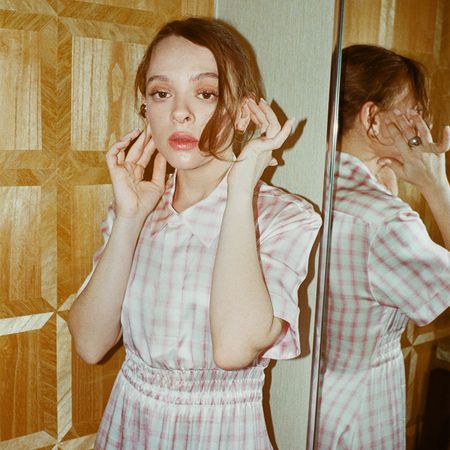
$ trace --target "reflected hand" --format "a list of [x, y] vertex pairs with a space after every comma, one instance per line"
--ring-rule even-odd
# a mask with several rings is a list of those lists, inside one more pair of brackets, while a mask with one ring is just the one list
[[[138, 219], [143, 221], [156, 206], [164, 191], [166, 167], [166, 159], [158, 152], [155, 158], [151, 182], [143, 180], [144, 171], [156, 149], [149, 126], [145, 131], [134, 130], [126, 135], [112, 146], [106, 155], [106, 159], [112, 182], [116, 207], [116, 215], [130, 219]], [[125, 150], [132, 140], [137, 138], [125, 158]]]
[[[445, 154], [450, 148], [450, 126], [444, 127], [440, 143], [434, 143], [430, 130], [422, 117], [415, 110], [409, 110], [406, 116], [395, 110], [393, 114], [389, 114], [386, 120], [387, 128], [401, 156], [401, 162], [393, 159], [382, 159], [382, 161], [390, 167], [400, 179], [416, 186], [422, 193], [449, 187], [446, 175], [445, 162]], [[420, 145], [414, 146], [408, 146], [408, 140], [415, 136], [419, 136], [421, 141]]]
[[277, 161], [272, 156], [272, 151], [278, 149], [283, 145], [290, 133], [295, 119], [288, 119], [282, 128], [272, 108], [262, 99], [257, 104], [253, 99], [249, 99], [243, 107], [245, 113], [249, 114], [252, 121], [257, 127], [260, 133], [259, 137], [253, 139], [245, 145], [237, 160], [234, 164], [228, 176], [229, 189], [237, 188], [239, 192], [248, 192], [252, 194], [255, 186], [265, 169], [269, 166], [277, 166]]
[[398, 186], [397, 177], [395, 173], [389, 166], [390, 162], [386, 162], [383, 158], [377, 161], [377, 162], [381, 167], [375, 175], [378, 181], [388, 189], [394, 196], [398, 196]]

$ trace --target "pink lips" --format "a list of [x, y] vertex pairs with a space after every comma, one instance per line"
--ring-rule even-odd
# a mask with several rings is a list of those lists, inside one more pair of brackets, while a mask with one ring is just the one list
[[198, 146], [198, 140], [190, 134], [181, 132], [176, 132], [169, 136], [168, 142], [171, 147], [176, 150], [192, 150]]

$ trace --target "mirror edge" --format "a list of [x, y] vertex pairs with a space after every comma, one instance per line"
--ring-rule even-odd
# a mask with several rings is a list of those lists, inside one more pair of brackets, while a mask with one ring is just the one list
[[307, 450], [314, 450], [316, 441], [319, 406], [318, 402], [320, 389], [321, 349], [323, 335], [324, 314], [327, 304], [326, 292], [328, 284], [329, 258], [329, 239], [331, 235], [333, 189], [334, 179], [334, 168], [338, 131], [339, 100], [341, 67], [341, 59], [345, 0], [335, 0], [334, 23], [331, 66], [327, 132], [327, 145], [322, 209], [323, 215], [322, 239], [320, 248], [319, 267], [314, 332], [313, 354], [312, 358], [307, 441]]

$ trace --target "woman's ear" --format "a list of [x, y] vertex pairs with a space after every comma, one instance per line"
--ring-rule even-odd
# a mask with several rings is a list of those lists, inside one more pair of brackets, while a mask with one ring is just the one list
[[362, 126], [367, 135], [371, 137], [377, 137], [380, 132], [380, 121], [379, 108], [373, 101], [369, 101], [364, 103], [360, 110], [359, 115], [359, 119]]
[[246, 98], [242, 103], [238, 111], [238, 114], [236, 118], [235, 125], [236, 130], [240, 131], [241, 132], [245, 132], [249, 124], [251, 118], [250, 114], [250, 110], [248, 107], [248, 99]]
[[140, 109], [140, 114], [142, 118], [146, 119], [147, 109], [147, 105], [144, 100], [144, 102], [141, 104]]

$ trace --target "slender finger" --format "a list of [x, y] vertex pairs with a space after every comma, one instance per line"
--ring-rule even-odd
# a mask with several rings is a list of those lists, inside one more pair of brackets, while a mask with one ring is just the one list
[[163, 155], [162, 154], [158, 152], [155, 158], [153, 166], [152, 181], [154, 183], [158, 185], [159, 186], [163, 187], [165, 183], [165, 176], [166, 172], [167, 162]]
[[442, 134], [441, 142], [437, 144], [433, 142], [433, 138], [431, 134], [431, 131], [424, 119], [414, 110], [410, 110], [409, 113], [411, 120], [415, 126], [421, 138], [423, 144], [423, 148], [421, 150], [429, 153], [440, 154], [444, 153], [448, 151], [450, 146], [450, 129], [448, 126], [444, 127]]
[[143, 178], [145, 170], [145, 168], [139, 165], [134, 165], [132, 169], [135, 182], [141, 181]]
[[389, 118], [385, 118], [385, 122], [387, 130], [390, 136], [393, 140], [396, 147], [402, 156], [407, 156], [408, 152], [410, 148], [407, 143], [403, 134], [399, 129], [396, 123], [392, 122]]
[[408, 113], [410, 119], [413, 124], [418, 132], [419, 135], [424, 143], [429, 143], [434, 142], [429, 128], [424, 120], [421, 115], [417, 113], [417, 111], [410, 109]]
[[406, 142], [413, 137], [417, 135], [416, 129], [414, 128], [404, 114], [402, 114], [400, 110], [394, 108], [393, 112], [394, 114], [390, 116], [391, 118], [396, 124], [399, 130], [401, 131]]
[[261, 133], [265, 133], [268, 126], [269, 126], [269, 122], [267, 118], [265, 113], [262, 110], [259, 104], [258, 104], [251, 98], [250, 97], [248, 104], [251, 113], [256, 119], [260, 124]]
[[386, 162], [375, 175], [378, 181], [386, 187], [390, 191], [395, 195], [398, 195], [398, 191], [397, 176], [390, 166]]
[[117, 155], [117, 163], [118, 165], [122, 165], [124, 163], [125, 157], [125, 150], [124, 148], [120, 150], [120, 151]]
[[120, 140], [112, 145], [106, 154], [106, 160], [109, 167], [116, 167], [118, 163], [123, 162], [123, 154], [121, 155], [128, 145], [129, 145], [130, 141], [138, 135], [139, 130], [134, 130], [126, 135]]
[[284, 143], [288, 137], [292, 129], [295, 119], [296, 118], [291, 118], [285, 122], [283, 126], [277, 135], [272, 138], [261, 139], [257, 141], [259, 141], [258, 148], [263, 151], [270, 151], [275, 150], [281, 147]]
[[440, 148], [440, 153], [444, 153], [450, 150], [450, 126], [446, 125], [443, 130], [442, 133], [442, 138], [440, 143], [438, 146], [439, 150]]
[[136, 162], [136, 164], [146, 168], [153, 154], [156, 149], [156, 147], [153, 139], [150, 139], [150, 140], [144, 148], [140, 157]]
[[262, 111], [264, 112], [269, 124], [266, 130], [266, 137], [272, 138], [280, 131], [281, 127], [280, 123], [279, 123], [278, 119], [273, 110], [267, 102], [263, 99], [261, 99], [259, 105]]
[[403, 179], [405, 175], [404, 172], [404, 168], [402, 164], [396, 160], [395, 160], [391, 158], [382, 158], [384, 159], [378, 161], [378, 163], [388, 167], [394, 172], [397, 177], [397, 178], [401, 178]]
[[446, 125], [443, 129], [440, 143], [437, 144], [433, 144], [433, 153], [438, 154], [443, 154], [450, 150], [450, 126]]
[[140, 134], [129, 150], [126, 157], [126, 160], [131, 163], [134, 163], [140, 158], [143, 151], [144, 145], [146, 139], [146, 135], [145, 131], [144, 131], [140, 133]]

